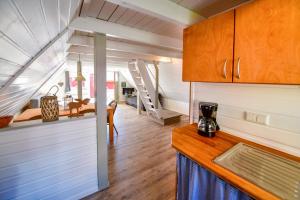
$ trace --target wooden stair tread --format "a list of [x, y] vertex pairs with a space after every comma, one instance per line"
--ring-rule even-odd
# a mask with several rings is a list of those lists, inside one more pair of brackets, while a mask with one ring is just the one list
[[160, 112], [160, 114], [162, 118], [162, 119], [166, 119], [174, 117], [178, 117], [182, 116], [182, 114], [177, 112], [165, 109], [162, 109]]

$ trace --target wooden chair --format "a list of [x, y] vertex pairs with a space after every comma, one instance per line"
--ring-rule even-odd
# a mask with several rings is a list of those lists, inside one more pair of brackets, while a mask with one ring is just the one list
[[[112, 107], [113, 109], [113, 118], [115, 113], [115, 112], [117, 108], [117, 103], [114, 99], [113, 101], [111, 101], [108, 105]], [[118, 132], [115, 126], [115, 123], [113, 126], [118, 136]], [[109, 116], [107, 116], [107, 121], [109, 121]]]

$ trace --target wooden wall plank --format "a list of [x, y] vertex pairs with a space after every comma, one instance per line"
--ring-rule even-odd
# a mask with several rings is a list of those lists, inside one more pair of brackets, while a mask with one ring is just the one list
[[24, 18], [25, 22], [30, 29], [34, 36], [37, 40], [39, 47], [41, 48], [48, 43], [51, 39], [48, 33], [41, 8], [41, 5], [39, 0], [32, 0], [28, 1], [18, 0], [14, 0], [15, 4], [14, 4], [17, 8], [21, 16]]
[[116, 4], [113, 4], [109, 2], [105, 2], [102, 9], [97, 18], [99, 18], [99, 19], [107, 21], [113, 13], [116, 10], [117, 6]]
[[29, 57], [28, 56], [24, 54], [24, 52], [19, 49], [10, 41], [2, 34], [0, 32], [0, 47], [1, 45], [0, 52], [0, 58], [3, 60], [5, 60], [16, 63], [20, 65], [24, 65], [29, 59]]
[[126, 8], [119, 6], [118, 7], [111, 17], [107, 20], [110, 22], [115, 22], [126, 12], [127, 8]]
[[32, 56], [36, 53], [38, 52], [39, 48], [38, 43], [37, 45], [36, 41], [28, 28], [24, 26], [24, 23], [21, 18], [18, 12], [12, 4], [8, 1], [0, 1], [0, 31], [10, 38], [13, 41], [21, 47], [28, 55]]
[[0, 182], [6, 184], [0, 184], [0, 199], [6, 199], [16, 198], [29, 199], [35, 198], [42, 199], [52, 198], [59, 199], [64, 199], [67, 197], [74, 197], [81, 198], [98, 190], [97, 171], [96, 118], [81, 119], [55, 123], [44, 124], [20, 129], [17, 128], [0, 131], [0, 138], [1, 142], [0, 147], [1, 151], [0, 160]]
[[134, 17], [137, 12], [129, 9], [127, 9], [123, 15], [116, 21], [116, 23], [125, 25], [128, 21]]
[[155, 18], [148, 15], [145, 16], [145, 17], [134, 26], [134, 28], [136, 28], [140, 29], [147, 25], [149, 22], [150, 24], [152, 20], [155, 20], [153, 19]]
[[127, 21], [125, 25], [133, 27], [140, 21], [145, 17], [145, 15], [141, 13], [137, 12], [134, 17]]
[[90, 4], [87, 12], [87, 16], [96, 18], [99, 14], [104, 4], [104, 0], [92, 0]]

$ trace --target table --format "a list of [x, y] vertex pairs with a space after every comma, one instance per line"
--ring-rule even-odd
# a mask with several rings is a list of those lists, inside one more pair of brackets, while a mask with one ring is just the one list
[[[15, 118], [13, 122], [18, 122], [34, 120], [43, 118], [42, 117], [41, 114], [41, 108], [36, 108], [32, 109], [28, 109]], [[114, 138], [114, 127], [113, 120], [114, 110], [111, 106], [107, 106], [108, 119], [109, 127], [109, 138], [110, 142], [113, 142]], [[87, 105], [83, 105], [79, 112], [81, 114], [87, 113], [91, 113], [95, 112], [95, 105], [93, 104], [89, 104]], [[59, 116], [69, 116], [70, 114], [69, 110], [60, 109], [59, 112]]]

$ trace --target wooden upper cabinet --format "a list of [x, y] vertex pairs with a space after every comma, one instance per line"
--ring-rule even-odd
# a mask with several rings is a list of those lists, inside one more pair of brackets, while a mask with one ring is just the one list
[[184, 31], [183, 46], [183, 81], [215, 82], [232, 82], [233, 47], [234, 33], [234, 10], [226, 13], [215, 16], [185, 29]]
[[[236, 9], [235, 26], [235, 39], [234, 82], [253, 83], [295, 84], [300, 84], [300, 0], [257, 0]], [[238, 70], [240, 74], [240, 78], [238, 78]]]

